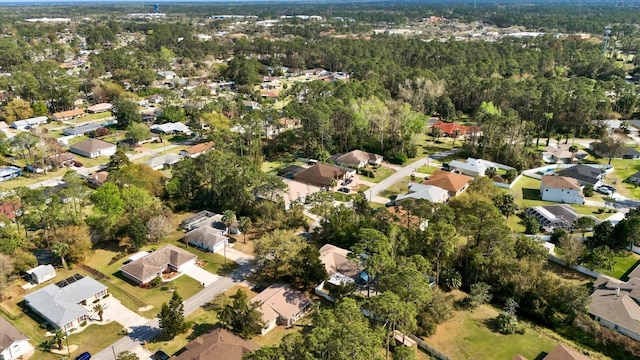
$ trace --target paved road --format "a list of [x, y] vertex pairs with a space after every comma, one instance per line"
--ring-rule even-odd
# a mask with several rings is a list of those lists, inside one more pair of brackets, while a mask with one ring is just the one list
[[[151, 354], [147, 350], [142, 347], [142, 342], [149, 341], [159, 335], [161, 331], [158, 327], [158, 319], [154, 319], [141, 326], [134, 327], [128, 336], [122, 338], [96, 354], [92, 354], [92, 359], [97, 360], [114, 360], [114, 352], [117, 354], [123, 351], [128, 350], [138, 354], [141, 360], [147, 360]], [[200, 307], [204, 305], [217, 295], [224, 292], [238, 283], [243, 281], [252, 272], [252, 264], [249, 258], [240, 258], [237, 260], [239, 267], [228, 276], [221, 277], [216, 281], [188, 299], [184, 301], [184, 314], [187, 316], [195, 311]]]
[[380, 202], [382, 199], [385, 202], [390, 201], [383, 197], [379, 196], [380, 193], [394, 184], [415, 172], [419, 168], [426, 165], [428, 161], [429, 161], [429, 165], [433, 165], [435, 163], [433, 160], [429, 160], [425, 157], [418, 160], [408, 165], [398, 169], [397, 171], [379, 183], [374, 185], [365, 193], [371, 201]]

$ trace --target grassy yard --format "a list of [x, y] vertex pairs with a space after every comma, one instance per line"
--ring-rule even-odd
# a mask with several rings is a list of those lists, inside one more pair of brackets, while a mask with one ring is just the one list
[[411, 177], [405, 177], [405, 178], [393, 184], [389, 187], [380, 193], [380, 196], [385, 197], [389, 197], [400, 194], [404, 194], [408, 192], [408, 188], [407, 184], [411, 181]]
[[111, 112], [102, 112], [104, 113], [88, 114], [87, 114], [78, 118], [71, 120], [71, 122], [76, 123], [82, 123], [95, 120], [97, 120], [102, 119], [113, 116]]
[[613, 159], [611, 164], [614, 168], [613, 173], [609, 173], [605, 179], [605, 181], [611, 184], [615, 184], [616, 188], [620, 194], [635, 199], [640, 199], [640, 187], [624, 182], [627, 178], [640, 170], [640, 161], [636, 160], [631, 160]]
[[500, 314], [494, 307], [483, 305], [477, 309], [472, 311], [461, 310], [456, 311], [454, 317], [438, 326], [435, 334], [425, 340], [434, 347], [454, 359], [510, 359], [519, 354], [529, 359], [537, 359], [542, 352], [548, 353], [556, 345], [557, 341], [524, 324], [526, 330], [525, 334], [503, 335], [496, 331], [494, 319]]
[[372, 170], [375, 176], [375, 178], [371, 178], [364, 176], [361, 175], [362, 179], [368, 181], [375, 183], [378, 183], [385, 179], [391, 175], [395, 172], [394, 170], [383, 166], [378, 166], [377, 168], [369, 169]]
[[640, 262], [640, 255], [627, 251], [617, 251], [615, 258], [615, 264], [612, 270], [608, 271], [604, 271], [604, 273], [615, 278], [626, 280], [627, 276], [626, 275], [637, 266]]
[[426, 174], [430, 175], [441, 168], [440, 166], [422, 166], [415, 171], [418, 173]]
[[122, 337], [121, 331], [123, 326], [114, 321], [105, 325], [96, 325], [98, 324], [91, 325], [86, 329], [79, 333], [71, 335], [69, 338], [69, 344], [78, 345], [78, 349], [74, 352], [72, 352], [72, 356], [86, 351], [91, 353], [95, 353], [105, 348]]

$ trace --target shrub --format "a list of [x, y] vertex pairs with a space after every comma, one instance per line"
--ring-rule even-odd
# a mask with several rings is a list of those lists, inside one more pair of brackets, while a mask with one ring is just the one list
[[594, 189], [593, 185], [589, 185], [591, 184], [587, 185], [586, 185], [583, 190], [583, 193], [585, 197], [592, 197], [594, 194]]
[[167, 286], [162, 286], [160, 289], [160, 290], [165, 291], [169, 290], [169, 287]]
[[99, 299], [95, 299], [93, 302], [94, 304], [99, 302], [101, 300]]
[[106, 298], [110, 296], [110, 295], [108, 292], [107, 294], [102, 297], [105, 298]]
[[514, 334], [518, 330], [518, 326], [517, 319], [513, 316], [509, 314], [505, 313], [501, 313], [496, 319], [500, 333], [505, 334]]
[[85, 327], [87, 325], [87, 321], [86, 320], [84, 321], [80, 324], [80, 327]]
[[161, 285], [162, 283], [162, 278], [159, 276], [155, 278], [148, 283], [148, 287], [150, 288], [154, 288]]

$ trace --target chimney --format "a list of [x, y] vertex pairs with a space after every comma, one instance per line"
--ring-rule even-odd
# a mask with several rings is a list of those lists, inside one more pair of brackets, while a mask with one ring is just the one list
[[620, 292], [620, 288], [618, 286], [616, 289], [615, 295], [616, 293], [616, 296], [619, 296]]

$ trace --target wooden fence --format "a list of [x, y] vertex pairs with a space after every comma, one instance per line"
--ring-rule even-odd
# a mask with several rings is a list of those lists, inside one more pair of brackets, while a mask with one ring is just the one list
[[424, 351], [428, 354], [437, 359], [442, 360], [451, 360], [451, 358], [446, 355], [435, 348], [431, 346], [423, 340], [419, 338], [414, 335], [406, 335], [416, 342], [419, 348]]

